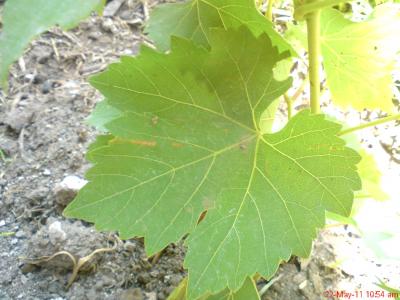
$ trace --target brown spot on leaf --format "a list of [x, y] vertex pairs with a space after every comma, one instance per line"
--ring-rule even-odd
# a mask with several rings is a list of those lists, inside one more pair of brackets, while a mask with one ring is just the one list
[[184, 146], [184, 144], [175, 142], [171, 143], [172, 147], [176, 148], [180, 148]]
[[201, 221], [203, 221], [207, 213], [207, 211], [203, 211], [200, 216], [197, 222], [198, 225]]
[[131, 144], [144, 146], [149, 147], [153, 147], [157, 145], [157, 143], [156, 141], [142, 140], [132, 140], [120, 138], [116, 137], [110, 141], [110, 144], [124, 144], [128, 143]]
[[129, 142], [133, 144], [145, 146], [152, 147], [156, 146], [157, 143], [155, 141], [139, 140], [132, 140]]

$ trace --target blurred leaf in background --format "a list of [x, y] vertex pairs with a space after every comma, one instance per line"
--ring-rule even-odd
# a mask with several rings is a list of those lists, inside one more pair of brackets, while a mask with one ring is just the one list
[[74, 27], [83, 19], [89, 16], [92, 11], [101, 13], [106, 0], [37, 0], [33, 1], [29, 0], [12, 0], [5, 3], [2, 17], [3, 27], [0, 37], [0, 84], [6, 89], [9, 66], [21, 56], [24, 50], [32, 39], [39, 34], [57, 25], [64, 29], [70, 29]]

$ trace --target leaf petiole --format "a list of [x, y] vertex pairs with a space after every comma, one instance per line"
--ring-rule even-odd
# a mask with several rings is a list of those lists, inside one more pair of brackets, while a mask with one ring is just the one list
[[273, 18], [272, 20], [272, 12], [274, 1], [275, 0], [268, 0], [268, 4], [267, 9], [265, 13], [266, 18], [270, 21], [272, 22]]
[[330, 7], [343, 3], [343, 0], [326, 0], [322, 1], [317, 1], [304, 4], [297, 7], [296, 8], [294, 14], [294, 19], [298, 21], [303, 21], [306, 17], [306, 15], [322, 9], [328, 7]]
[[292, 116], [292, 105], [293, 101], [292, 100], [288, 95], [286, 92], [283, 96], [285, 101], [287, 105], [287, 108], [288, 120], [290, 120]]
[[307, 24], [308, 46], [309, 68], [310, 95], [310, 104], [312, 113], [317, 114], [320, 112], [320, 52], [320, 10], [316, 10], [307, 16]]
[[400, 119], [400, 114], [396, 114], [396, 115], [389, 116], [378, 119], [374, 121], [363, 124], [353, 127], [343, 130], [337, 134], [340, 136], [361, 130], [367, 128], [382, 124], [392, 121]]

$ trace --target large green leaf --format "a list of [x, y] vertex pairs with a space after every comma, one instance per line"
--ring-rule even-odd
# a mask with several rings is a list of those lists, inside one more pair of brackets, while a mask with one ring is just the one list
[[11, 0], [5, 2], [3, 17], [3, 30], [0, 36], [0, 80], [3, 85], [6, 81], [9, 67], [21, 54], [32, 38], [54, 26], [58, 25], [65, 29], [73, 28], [81, 20], [89, 15], [91, 11], [96, 10], [100, 12], [106, 0], [36, 0]]
[[[144, 236], [147, 253], [151, 255], [191, 231], [186, 265], [189, 269], [188, 299], [195, 299], [205, 294], [216, 294], [227, 287], [234, 292], [241, 287], [245, 279], [257, 272], [266, 277], [273, 275], [282, 259], [287, 259], [291, 253], [304, 256], [308, 254], [317, 228], [324, 225], [325, 210], [348, 216], [352, 206], [353, 190], [361, 188], [355, 165], [360, 160], [356, 152], [344, 146], [344, 141], [336, 135], [342, 126], [326, 120], [322, 115], [311, 115], [307, 110], [297, 114], [283, 130], [275, 134], [263, 135], [259, 127], [260, 115], [275, 99], [289, 88], [291, 81], [277, 82], [273, 77], [273, 66], [284, 57], [273, 47], [267, 35], [256, 38], [245, 27], [238, 30], [214, 30], [210, 37], [211, 51], [195, 47], [191, 41], [173, 38], [171, 53], [162, 54], [144, 47], [137, 58], [123, 58], [120, 64], [111, 65], [108, 71], [94, 78], [92, 82], [107, 98], [110, 105], [121, 111], [124, 115], [104, 125], [113, 136], [101, 137], [92, 148], [88, 156], [94, 165], [87, 175], [89, 182], [65, 211], [66, 215], [94, 222], [99, 230], [119, 230], [121, 237]], [[197, 226], [199, 215], [208, 209], [206, 219]]]
[[[121, 64], [112, 64], [107, 72], [93, 78], [92, 82], [107, 98], [108, 104], [123, 112], [123, 116], [105, 125], [109, 132], [118, 138], [106, 141], [108, 146], [92, 148], [88, 156], [96, 165], [86, 176], [95, 178], [80, 194], [67, 210], [67, 214], [92, 220], [102, 229], [119, 229], [124, 238], [136, 235], [146, 235], [147, 251], [151, 254], [161, 249], [172, 241], [177, 241], [187, 232], [193, 229], [197, 222], [197, 217], [204, 209], [214, 205], [214, 197], [200, 202], [198, 194], [190, 195], [200, 183], [211, 191], [220, 188], [204, 178], [204, 172], [210, 168], [211, 163], [223, 154], [247, 156], [246, 145], [256, 137], [257, 120], [268, 105], [291, 86], [291, 79], [280, 83], [273, 78], [273, 65], [283, 57], [271, 45], [266, 35], [256, 39], [246, 28], [236, 31], [214, 30], [212, 51], [194, 47], [192, 43], [175, 37], [171, 54], [165, 55], [143, 46], [140, 57], [132, 58], [124, 57]], [[145, 181], [157, 173], [160, 180], [151, 180], [146, 184], [140, 184], [141, 189], [151, 189], [156, 195], [168, 187], [168, 194], [149, 197], [162, 200], [176, 198], [169, 203], [171, 217], [167, 217], [162, 206], [154, 207], [148, 214], [143, 213], [152, 206], [153, 202], [145, 201], [150, 195], [135, 192], [137, 201], [129, 203], [136, 209], [124, 218], [113, 219], [113, 213], [117, 211], [121, 201], [126, 202], [126, 194], [130, 195], [133, 177], [115, 176], [124, 172], [133, 172], [131, 164], [142, 166], [133, 168], [141, 174], [137, 180]], [[149, 160], [127, 156], [131, 151], [139, 151], [137, 155], [149, 157]], [[183, 192], [179, 186], [168, 182], [172, 180], [186, 184], [187, 191]], [[156, 222], [149, 222], [158, 215], [166, 217]], [[92, 208], [107, 206], [107, 210], [96, 211]], [[117, 168], [107, 177], [109, 167]], [[99, 178], [104, 178], [108, 183], [104, 185]], [[171, 196], [179, 191], [180, 197]], [[103, 195], [104, 200], [99, 200], [99, 193]], [[109, 157], [106, 153], [115, 154]], [[137, 218], [137, 223], [131, 221]]]
[[172, 3], [160, 5], [154, 9], [145, 30], [156, 44], [157, 48], [164, 51], [169, 49], [170, 45], [170, 36], [174, 35], [190, 39], [201, 45], [208, 47], [210, 43], [210, 28], [236, 28], [245, 25], [256, 35], [263, 33], [267, 33], [272, 40], [273, 45], [277, 45], [280, 51], [290, 50], [294, 56], [296, 53], [293, 49], [274, 29], [272, 23], [262, 16], [256, 7], [254, 0], [192, 0], [184, 3]]
[[366, 108], [377, 108], [387, 111], [392, 111], [393, 85], [392, 74], [396, 59], [396, 55], [400, 50], [400, 6], [391, 4], [377, 6], [369, 19], [363, 22], [355, 23], [345, 18], [343, 14], [333, 9], [326, 9], [322, 11], [321, 20], [321, 35], [322, 51], [328, 86], [332, 94], [335, 103], [345, 108], [350, 106], [360, 110]]

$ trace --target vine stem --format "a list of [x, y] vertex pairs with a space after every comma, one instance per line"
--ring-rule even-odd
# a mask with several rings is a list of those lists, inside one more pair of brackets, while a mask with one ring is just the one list
[[388, 122], [400, 119], [400, 114], [390, 116], [381, 118], [374, 121], [363, 124], [353, 127], [343, 130], [337, 134], [340, 136], [361, 130], [367, 128], [378, 125]]
[[272, 17], [272, 12], [274, 0], [268, 0], [268, 4], [267, 9], [265, 13], [266, 18], [270, 21], [272, 22], [273, 18]]
[[343, 3], [343, 0], [325, 0], [321, 1], [315, 1], [307, 3], [297, 7], [294, 13], [294, 19], [298, 21], [303, 21], [306, 16], [306, 15], [318, 10], [320, 10], [327, 7], [330, 7]]
[[286, 92], [283, 96], [285, 101], [287, 105], [288, 120], [290, 120], [292, 116], [292, 110], [293, 112], [292, 106], [292, 102], [293, 102], [291, 98], [289, 97], [287, 93]]
[[306, 16], [307, 27], [308, 45], [309, 67], [310, 93], [310, 104], [312, 113], [317, 114], [320, 112], [320, 10], [316, 10]]

